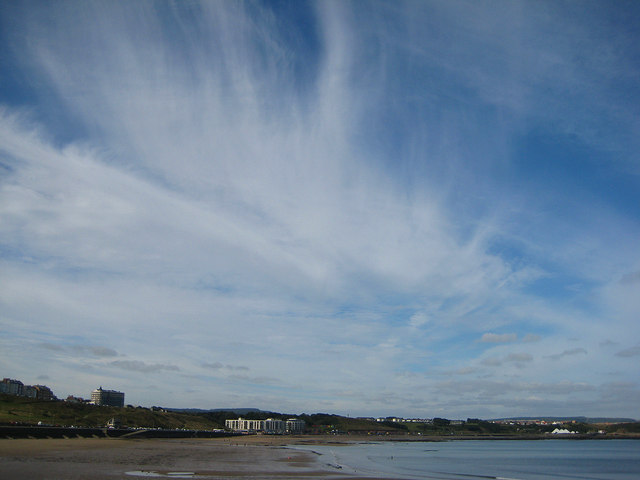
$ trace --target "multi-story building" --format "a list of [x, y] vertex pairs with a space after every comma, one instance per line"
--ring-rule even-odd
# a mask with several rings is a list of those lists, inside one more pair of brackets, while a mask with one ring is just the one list
[[225, 423], [226, 428], [234, 431], [252, 433], [262, 432], [270, 434], [301, 433], [305, 427], [305, 421], [298, 419], [289, 419], [286, 421], [270, 418], [265, 420], [251, 420], [240, 418], [233, 420], [226, 420]]
[[5, 393], [5, 394], [21, 396], [24, 394], [24, 385], [21, 381], [7, 378], [4, 378], [0, 384], [0, 393]]
[[36, 399], [37, 395], [37, 389], [33, 386], [29, 385], [25, 385], [23, 389], [23, 396], [27, 397], [28, 398]]
[[286, 432], [286, 421], [269, 418], [264, 421], [264, 427], [263, 431], [266, 433], [277, 434], [282, 434]]
[[295, 418], [291, 418], [286, 421], [286, 432], [292, 434], [296, 434], [303, 433], [306, 425], [305, 420]]
[[235, 431], [246, 432], [258, 432], [264, 430], [264, 420], [254, 420], [244, 419], [240, 417], [236, 420], [225, 420], [225, 426], [231, 430]]
[[32, 387], [36, 390], [36, 399], [46, 401], [56, 400], [56, 396], [55, 396], [50, 388], [44, 385], [36, 385]]
[[57, 399], [49, 387], [42, 385], [24, 385], [21, 381], [7, 378], [4, 378], [0, 384], [0, 393], [4, 393], [12, 395], [21, 396], [34, 399], [48, 401]]
[[124, 407], [124, 399], [125, 393], [113, 390], [105, 390], [100, 387], [91, 393], [91, 402], [97, 405], [107, 406]]

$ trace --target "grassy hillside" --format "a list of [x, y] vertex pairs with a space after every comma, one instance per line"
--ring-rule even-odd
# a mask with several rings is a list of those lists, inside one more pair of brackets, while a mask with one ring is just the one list
[[[130, 407], [121, 408], [69, 403], [60, 401], [38, 401], [21, 397], [0, 394], [0, 425], [36, 425], [40, 422], [45, 425], [87, 427], [103, 427], [110, 419], [116, 417], [124, 427], [138, 427], [172, 429], [207, 430], [224, 428], [225, 420], [238, 417], [237, 413], [229, 410], [219, 411], [162, 411], [156, 408]], [[445, 419], [436, 418], [430, 423], [422, 423], [376, 422], [371, 420], [345, 417], [331, 414], [318, 413], [297, 415], [306, 422], [308, 433], [325, 434], [350, 433], [371, 434], [400, 434], [444, 436], [536, 435], [547, 433], [554, 429], [553, 425], [503, 425], [476, 419], [469, 419], [461, 424], [455, 424]], [[575, 423], [567, 425], [570, 430], [585, 434], [603, 431], [608, 434], [640, 436], [640, 422], [617, 424], [597, 424]], [[243, 418], [256, 419], [277, 418], [285, 420], [295, 415], [261, 411], [253, 411], [244, 413]]]
[[386, 433], [401, 434], [406, 433], [406, 427], [388, 422], [377, 422], [365, 419], [353, 418], [336, 415], [317, 413], [319, 414], [303, 415], [299, 416], [307, 423], [307, 427], [315, 433], [344, 433], [348, 432], [353, 433]]
[[147, 408], [138, 407], [134, 408], [128, 407], [123, 408], [70, 403], [58, 401], [38, 401], [16, 396], [0, 395], [0, 424], [27, 424], [34, 425], [40, 422], [47, 425], [97, 427], [104, 427], [108, 420], [115, 417], [120, 420], [123, 426], [173, 429], [180, 428], [207, 430], [224, 426], [204, 416], [195, 414], [172, 412], [154, 411]]

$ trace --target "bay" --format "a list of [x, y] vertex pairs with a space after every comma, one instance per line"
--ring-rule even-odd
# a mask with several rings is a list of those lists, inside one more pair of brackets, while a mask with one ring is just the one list
[[548, 440], [466, 440], [439, 442], [378, 442], [351, 444], [346, 446], [331, 445], [296, 447], [322, 454], [321, 461], [345, 473], [366, 476], [406, 479], [474, 480], [487, 479], [539, 480], [553, 478], [579, 480], [636, 480], [640, 478], [640, 440], [579, 440], [552, 439]]

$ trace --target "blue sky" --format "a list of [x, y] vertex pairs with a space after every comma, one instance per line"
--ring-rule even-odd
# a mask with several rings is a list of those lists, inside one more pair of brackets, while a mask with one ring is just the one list
[[51, 386], [56, 394], [85, 396], [98, 386], [126, 391], [126, 403], [203, 408], [254, 407], [278, 411], [458, 418], [533, 415], [640, 416], [640, 309], [639, 8], [635, 2], [128, 2], [5, 2], [0, 9], [0, 363], [1, 375]]

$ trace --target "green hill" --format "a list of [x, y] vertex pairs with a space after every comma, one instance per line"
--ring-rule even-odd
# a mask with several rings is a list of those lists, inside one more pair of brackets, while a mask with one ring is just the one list
[[[144, 428], [203, 430], [222, 429], [225, 425], [225, 420], [237, 418], [239, 413], [233, 410], [187, 410], [135, 407], [111, 407], [59, 401], [39, 401], [22, 397], [0, 394], [0, 425], [36, 425], [90, 427], [95, 428], [104, 427], [110, 419], [117, 418], [123, 427]], [[475, 419], [468, 419], [463, 422], [454, 422], [436, 417], [430, 422], [419, 423], [390, 421], [378, 422], [369, 419], [353, 418], [323, 413], [294, 415], [250, 409], [244, 409], [243, 417], [249, 419], [260, 419], [273, 418], [285, 420], [294, 416], [305, 421], [308, 433], [325, 434], [355, 433], [360, 434], [406, 434], [418, 436], [514, 436], [543, 435], [552, 431], [555, 425], [519, 425], [501, 424]], [[568, 428], [582, 434], [591, 434], [599, 431], [614, 435], [640, 435], [640, 422], [613, 424], [571, 422]]]
[[71, 403], [59, 401], [38, 401], [27, 398], [1, 394], [0, 399], [0, 424], [12, 424], [35, 425], [40, 423], [45, 425], [62, 426], [103, 427], [112, 418], [117, 418], [124, 427], [138, 427], [172, 429], [181, 428], [199, 430], [207, 430], [224, 427], [224, 420], [221, 424], [213, 419], [197, 414], [174, 412], [170, 412], [155, 408], [151, 409], [140, 407], [113, 407]]

